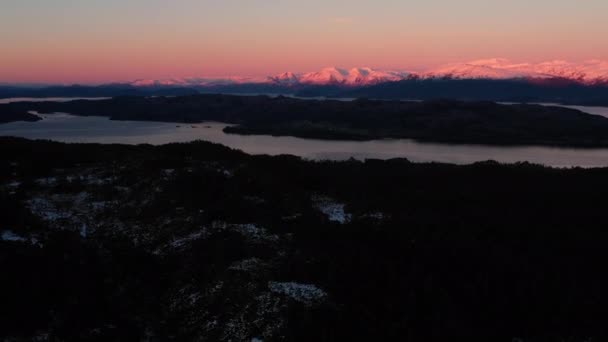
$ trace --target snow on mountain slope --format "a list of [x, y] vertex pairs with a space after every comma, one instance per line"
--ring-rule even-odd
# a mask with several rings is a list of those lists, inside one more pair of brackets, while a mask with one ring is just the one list
[[332, 84], [345, 83], [345, 81], [348, 77], [349, 73], [347, 70], [335, 67], [329, 67], [317, 72], [312, 72], [303, 74], [300, 78], [300, 83], [313, 84]]
[[272, 76], [268, 77], [268, 82], [273, 83], [275, 83], [281, 85], [295, 85], [299, 83], [299, 76], [291, 72], [286, 72], [275, 76]]
[[584, 83], [596, 83], [608, 81], [608, 61], [592, 60], [581, 63], [574, 63], [558, 60], [539, 63], [534, 64], [530, 63], [514, 63], [506, 59], [488, 59], [456, 64], [451, 64], [432, 70], [425, 72], [420, 76], [427, 77], [449, 77], [465, 79], [476, 79], [481, 78], [498, 79], [521, 78], [563, 78]]
[[536, 77], [537, 75], [529, 69], [530, 64], [514, 64], [505, 59], [490, 59], [486, 60], [480, 60], [464, 63], [450, 64], [422, 73], [422, 77], [448, 77], [468, 79], [486, 78], [491, 79], [503, 79], [529, 77]]
[[331, 84], [352, 85], [367, 85], [385, 82], [402, 80], [410, 74], [402, 71], [381, 71], [366, 67], [353, 68], [349, 70], [336, 67], [328, 67], [316, 72], [311, 72], [299, 74], [295, 74], [290, 72], [268, 78], [274, 82], [280, 84], [300, 84], [323, 85]]
[[159, 80], [137, 80], [130, 84], [137, 86], [211, 86], [241, 84], [247, 83], [274, 84], [283, 86], [310, 85], [336, 85], [357, 86], [370, 85], [387, 82], [404, 80], [412, 76], [423, 78], [437, 78], [448, 77], [460, 79], [541, 79], [562, 78], [587, 84], [608, 83], [608, 61], [592, 60], [581, 63], [574, 63], [556, 60], [539, 63], [516, 63], [504, 58], [494, 58], [461, 63], [454, 63], [417, 73], [389, 70], [379, 70], [366, 67], [347, 69], [335, 67], [328, 67], [316, 72], [298, 73], [288, 72], [263, 78], [243, 77], [204, 78], [197, 77], [181, 78], [174, 78]]
[[409, 76], [409, 73], [402, 71], [382, 71], [373, 69], [368, 67], [354, 68], [349, 70], [335, 67], [328, 67], [316, 72], [300, 73], [287, 72], [277, 75], [264, 78], [231, 77], [219, 78], [199, 78], [195, 77], [183, 78], [174, 78], [158, 80], [137, 80], [131, 83], [133, 86], [208, 86], [225, 85], [249, 83], [267, 83], [287, 86], [291, 86], [300, 84], [319, 85], [327, 85], [331, 84], [342, 85], [368, 85], [391, 81], [396, 81], [401, 80]]
[[173, 78], [157, 80], [148, 80], [142, 79], [131, 82], [131, 85], [138, 86], [204, 86], [227, 85], [233, 84], [256, 83], [264, 83], [265, 79], [261, 78], [245, 77], [233, 77], [215, 78], [193, 77], [187, 77], [185, 78]]

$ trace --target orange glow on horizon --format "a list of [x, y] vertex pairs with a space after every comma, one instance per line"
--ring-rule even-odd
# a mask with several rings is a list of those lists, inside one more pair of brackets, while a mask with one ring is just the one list
[[381, 0], [383, 6], [373, 6], [364, 0], [311, 0], [306, 2], [208, 1], [183, 0], [178, 3], [136, 0], [125, 2], [112, 0], [75, 3], [58, 0], [51, 5], [25, 0], [8, 0], [0, 13], [2, 52], [0, 56], [0, 82], [99, 83], [178, 77], [267, 76], [287, 71], [300, 72], [315, 71], [327, 66], [354, 67], [368, 66], [380, 69], [422, 70], [453, 62], [499, 57], [525, 62], [537, 62], [558, 59], [580, 62], [591, 59], [608, 59], [608, 44], [603, 43], [608, 31], [604, 18], [608, 5], [605, 0], [588, 0], [584, 5], [564, 0], [540, 0], [531, 4], [527, 1], [494, 2], [471, 0], [447, 3], [437, 0], [407, 3], [389, 0]]

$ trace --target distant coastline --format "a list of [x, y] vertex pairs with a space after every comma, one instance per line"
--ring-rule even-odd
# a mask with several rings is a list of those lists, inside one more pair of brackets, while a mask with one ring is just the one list
[[246, 83], [222, 84], [198, 86], [194, 85], [156, 85], [140, 86], [129, 84], [50, 86], [39, 87], [25, 86], [0, 86], [0, 99], [21, 97], [28, 98], [73, 97], [162, 96], [180, 96], [204, 94], [236, 94], [250, 96], [262, 94], [268, 94], [309, 98], [360, 98], [394, 100], [412, 99], [425, 100], [448, 99], [467, 101], [484, 101], [530, 103], [556, 103], [565, 105], [608, 106], [608, 83], [586, 84], [565, 79], [548, 79], [540, 82], [524, 79], [474, 79], [440, 78], [422, 79], [412, 78], [399, 81], [381, 82], [367, 85], [321, 84]]

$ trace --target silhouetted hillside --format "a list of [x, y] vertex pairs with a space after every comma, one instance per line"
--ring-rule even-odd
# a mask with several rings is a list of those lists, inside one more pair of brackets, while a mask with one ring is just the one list
[[243, 341], [247, 340], [334, 341], [373, 340], [444, 341], [460, 338], [470, 341], [603, 341], [608, 335], [606, 323], [608, 248], [607, 214], [608, 169], [553, 169], [527, 164], [505, 165], [489, 162], [465, 166], [411, 163], [403, 159], [386, 161], [310, 162], [287, 156], [253, 156], [205, 142], [159, 146], [84, 145], [0, 138], [0, 266], [4, 273], [0, 287], [0, 338], [8, 340], [198, 340]]

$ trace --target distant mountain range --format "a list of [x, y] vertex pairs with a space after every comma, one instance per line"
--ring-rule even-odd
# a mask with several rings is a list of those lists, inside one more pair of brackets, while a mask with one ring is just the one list
[[27, 97], [105, 97], [128, 96], [175, 96], [205, 93], [228, 94], [240, 94], [293, 95], [299, 97], [396, 99], [416, 99], [420, 100], [449, 99], [468, 101], [531, 102], [546, 102], [567, 104], [608, 106], [608, 62], [596, 60], [576, 64], [560, 61], [537, 63], [513, 63], [505, 59], [490, 59], [449, 65], [420, 72], [378, 70], [367, 67], [347, 69], [332, 67], [316, 72], [300, 73], [286, 72], [278, 75], [260, 78], [242, 77], [207, 78], [203, 77], [177, 78], [158, 80], [139, 80], [127, 83], [92, 86], [75, 85], [67, 86], [14, 86], [0, 85], [0, 98]]
[[365, 86], [389, 82], [393, 82], [416, 78], [421, 79], [443, 78], [462, 79], [527, 79], [534, 82], [557, 79], [591, 85], [602, 84], [608, 84], [608, 61], [592, 60], [581, 63], [574, 63], [563, 61], [551, 61], [539, 63], [515, 63], [507, 59], [495, 58], [461, 63], [455, 63], [420, 72], [415, 72], [403, 70], [379, 70], [368, 67], [361, 67], [349, 69], [330, 67], [314, 72], [301, 73], [285, 72], [278, 75], [257, 78], [253, 77], [236, 77], [214, 78], [195, 77], [187, 78], [175, 78], [159, 80], [137, 80], [129, 84], [136, 86], [167, 86], [208, 87], [245, 84], [269, 84], [281, 86], [320, 85]]
[[514, 63], [506, 59], [489, 59], [487, 60], [481, 60], [465, 63], [453, 64], [441, 67], [422, 74], [423, 77], [448, 77], [462, 79], [507, 79], [522, 78], [535, 80], [550, 79], [559, 78], [586, 84], [591, 84], [608, 83], [608, 61], [592, 60], [581, 63], [572, 63], [564, 61], [552, 61], [533, 64], [531, 63]]
[[340, 84], [354, 86], [369, 85], [402, 80], [406, 79], [413, 74], [405, 71], [385, 71], [377, 70], [367, 67], [353, 68], [349, 70], [335, 67], [329, 67], [317, 72], [312, 72], [300, 74], [295, 74], [291, 72], [287, 72], [276, 76], [269, 77], [267, 81], [277, 84], [284, 85], [295, 85], [299, 84], [318, 85]]
[[158, 80], [137, 80], [129, 84], [135, 86], [187, 86], [194, 87], [207, 86], [211, 87], [216, 86], [243, 84], [270, 84], [284, 86], [311, 85], [336, 85], [359, 86], [376, 84], [406, 79], [413, 74], [403, 71], [385, 71], [377, 70], [367, 67], [353, 68], [348, 70], [336, 67], [328, 67], [316, 72], [300, 73], [286, 72], [273, 76], [254, 78], [256, 77], [235, 77], [213, 78], [196, 77], [178, 78], [174, 78]]

